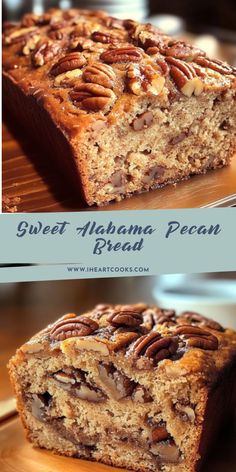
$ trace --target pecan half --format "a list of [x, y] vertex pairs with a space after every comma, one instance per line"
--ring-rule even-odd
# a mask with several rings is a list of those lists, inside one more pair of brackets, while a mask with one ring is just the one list
[[116, 311], [107, 317], [107, 321], [113, 326], [119, 326], [138, 327], [142, 322], [142, 316], [140, 312], [136, 312], [128, 309], [126, 310], [122, 309], [124, 310]]
[[67, 36], [67, 32], [65, 31], [60, 30], [56, 30], [54, 31], [49, 31], [48, 34], [49, 38], [55, 40], [60, 41], [66, 38]]
[[89, 37], [91, 33], [91, 28], [89, 24], [87, 22], [83, 21], [81, 22], [79, 22], [74, 28], [70, 35], [70, 38], [73, 39], [80, 37]]
[[201, 50], [193, 46], [189, 45], [184, 42], [176, 40], [172, 41], [170, 41], [164, 49], [163, 53], [167, 56], [170, 56], [177, 59], [181, 59], [185, 61], [190, 62], [194, 60], [199, 56], [204, 56], [205, 53]]
[[174, 310], [160, 309], [161, 310], [157, 311], [154, 309], [147, 309], [143, 314], [143, 322], [145, 326], [148, 330], [152, 330], [157, 324], [165, 324], [169, 326], [176, 324], [176, 314]]
[[199, 96], [202, 92], [204, 87], [202, 80], [198, 77], [195, 69], [193, 65], [171, 57], [167, 57], [166, 60], [170, 66], [170, 74], [175, 83], [177, 87], [185, 96], [190, 97], [194, 94], [195, 96]]
[[219, 60], [213, 60], [203, 56], [198, 56], [200, 57], [195, 58], [195, 62], [199, 65], [203, 67], [211, 69], [223, 75], [228, 75], [235, 74], [235, 70], [229, 65]]
[[105, 26], [109, 28], [113, 28], [119, 30], [123, 30], [123, 20], [110, 16], [104, 16], [104, 19], [103, 17], [102, 21], [104, 25]]
[[209, 332], [202, 329], [202, 328], [190, 325], [183, 325], [176, 328], [173, 334], [179, 336], [186, 341], [189, 347], [194, 347], [199, 348], [205, 350], [218, 350], [218, 338]]
[[140, 67], [136, 64], [130, 64], [127, 70], [126, 77], [127, 75], [127, 85], [129, 90], [136, 95], [140, 95], [141, 94], [146, 93], [154, 95], [159, 95], [163, 88], [165, 81], [164, 77], [157, 73], [152, 67], [148, 65], [144, 67], [145, 66], [140, 66]]
[[100, 363], [98, 367], [99, 374], [101, 380], [108, 390], [112, 398], [119, 400], [131, 396], [136, 384], [124, 374], [116, 369], [112, 364], [104, 364]]
[[110, 33], [102, 31], [94, 31], [91, 36], [91, 38], [93, 41], [102, 43], [107, 44], [111, 44], [118, 43], [116, 42], [120, 39], [114, 35]]
[[111, 107], [115, 101], [116, 96], [112, 90], [106, 87], [93, 83], [84, 83], [76, 86], [70, 94], [70, 97], [73, 102], [75, 106], [80, 106], [86, 110], [95, 112], [103, 110], [104, 112], [108, 112]]
[[217, 322], [202, 315], [201, 315], [198, 313], [190, 311], [182, 312], [180, 318], [182, 318], [185, 320], [189, 321], [190, 323], [197, 324], [201, 324], [201, 325], [214, 330], [220, 331], [224, 331], [224, 328]]
[[142, 49], [132, 46], [128, 46], [122, 48], [110, 49], [102, 53], [100, 57], [103, 62], [108, 63], [118, 63], [122, 62], [126, 63], [131, 62], [139, 62], [142, 58], [143, 53]]
[[60, 59], [56, 64], [54, 64], [51, 70], [51, 74], [55, 76], [65, 72], [83, 67], [86, 64], [86, 60], [84, 56], [79, 52], [73, 52], [68, 54], [61, 58]]
[[143, 129], [145, 129], [151, 126], [153, 122], [153, 113], [150, 111], [146, 111], [135, 118], [131, 124], [134, 130], [135, 131], [139, 131]]
[[74, 49], [81, 52], [87, 50], [91, 51], [94, 45], [94, 43], [91, 39], [83, 37], [78, 37], [71, 39], [69, 45], [70, 49]]
[[176, 352], [178, 348], [178, 338], [175, 336], [169, 336], [163, 337], [157, 332], [154, 331], [146, 335], [142, 336], [134, 342], [129, 351], [136, 357], [143, 356], [153, 359], [157, 363], [164, 359], [168, 358]]
[[40, 421], [45, 422], [43, 421], [47, 421], [49, 414], [49, 412], [53, 399], [52, 397], [47, 391], [41, 394], [31, 394], [30, 397], [31, 407], [31, 411], [32, 415]]
[[114, 71], [111, 66], [101, 63], [97, 62], [95, 62], [86, 67], [83, 72], [83, 79], [87, 82], [94, 83], [109, 88], [113, 88], [114, 82], [116, 78], [115, 72]]
[[7, 45], [17, 44], [18, 43], [27, 41], [30, 37], [34, 36], [38, 31], [38, 27], [36, 27], [32, 26], [32, 27], [18, 29], [16, 30], [14, 29], [10, 34], [5, 36], [4, 39], [4, 44]]
[[60, 50], [60, 46], [56, 43], [48, 42], [50, 41], [45, 41], [38, 46], [40, 47], [35, 48], [33, 53], [32, 56], [32, 62], [35, 67], [39, 67], [42, 66], [50, 61], [58, 54]]
[[76, 317], [63, 319], [59, 321], [53, 325], [50, 331], [50, 337], [52, 340], [61, 341], [71, 337], [87, 336], [91, 334], [99, 328], [98, 324], [95, 321], [83, 316]]

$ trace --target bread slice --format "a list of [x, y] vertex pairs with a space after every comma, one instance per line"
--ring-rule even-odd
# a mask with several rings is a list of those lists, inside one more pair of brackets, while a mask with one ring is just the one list
[[219, 324], [196, 313], [188, 312], [176, 316], [174, 310], [162, 310], [155, 306], [137, 305], [99, 305], [84, 315], [67, 314], [38, 334], [20, 348], [9, 364], [10, 374], [17, 398], [18, 409], [29, 439], [35, 445], [63, 455], [93, 460], [142, 472], [195, 472], [199, 467], [220, 427], [232, 413], [235, 401], [236, 333], [228, 329], [224, 330]]
[[6, 24], [4, 32], [3, 62], [4, 92], [6, 104], [21, 124], [43, 144], [55, 160], [55, 172], [62, 168], [76, 189], [82, 191], [88, 205], [102, 205], [112, 200], [120, 201], [123, 197], [175, 182], [206, 171], [228, 165], [236, 147], [236, 70], [222, 61], [208, 59], [204, 52], [182, 41], [171, 38], [149, 24], [140, 24], [131, 20], [117, 20], [104, 13], [79, 10], [64, 11], [53, 9], [43, 15], [25, 15], [20, 24]]

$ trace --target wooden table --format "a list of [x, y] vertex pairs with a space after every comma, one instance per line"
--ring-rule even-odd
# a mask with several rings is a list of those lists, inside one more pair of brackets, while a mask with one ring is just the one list
[[[0, 423], [0, 467], [2, 472], [65, 472], [63, 471], [72, 472], [128, 472], [123, 469], [119, 469], [92, 462], [58, 456], [46, 451], [38, 449], [34, 449], [24, 436], [23, 429], [17, 416]], [[236, 468], [236, 451], [235, 447], [236, 437], [236, 428], [233, 426], [226, 431], [222, 432], [221, 436], [218, 441], [214, 444], [212, 452], [204, 466], [202, 467], [201, 472], [235, 472]]]
[[205, 176], [194, 176], [190, 180], [181, 182], [176, 185], [171, 185], [126, 199], [118, 203], [112, 203], [102, 208], [92, 207], [87, 207], [79, 197], [74, 195], [68, 184], [61, 175], [53, 169], [50, 160], [45, 158], [42, 151], [38, 150], [35, 144], [31, 142], [29, 136], [25, 133], [17, 131], [13, 126], [3, 124], [3, 198], [4, 212], [48, 212], [71, 211], [102, 211], [125, 210], [156, 209], [192, 208], [207, 207], [220, 207], [232, 206], [236, 204], [236, 157], [228, 168], [208, 172]]

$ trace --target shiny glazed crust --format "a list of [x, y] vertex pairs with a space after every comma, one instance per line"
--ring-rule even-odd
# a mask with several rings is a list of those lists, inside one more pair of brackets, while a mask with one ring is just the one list
[[46, 328], [21, 347], [9, 363], [10, 376], [16, 393], [19, 411], [29, 439], [37, 446], [46, 448], [61, 454], [95, 460], [133, 470], [149, 472], [192, 472], [198, 470], [214, 438], [223, 422], [227, 421], [235, 405], [236, 333], [196, 313], [186, 312], [177, 317], [174, 310], [166, 310], [140, 303], [133, 305], [98, 305], [91, 311], [82, 315], [68, 314]]

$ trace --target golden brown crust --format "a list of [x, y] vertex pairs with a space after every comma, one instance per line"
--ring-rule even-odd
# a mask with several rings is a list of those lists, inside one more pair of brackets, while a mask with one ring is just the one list
[[[46, 109], [52, 108], [56, 122], [69, 133], [79, 118], [81, 126], [85, 128], [91, 119], [90, 115], [96, 113], [98, 118], [111, 113], [113, 120], [116, 115], [112, 111], [116, 102], [122, 98], [122, 108], [127, 109], [130, 100], [145, 95], [152, 97], [167, 96], [169, 100], [178, 99], [182, 94], [186, 97], [200, 94], [204, 91], [225, 90], [230, 87], [235, 87], [235, 69], [223, 62], [207, 59], [204, 52], [182, 41], [174, 40], [150, 24], [142, 24], [129, 20], [115, 20], [104, 13], [79, 10], [64, 11], [53, 9], [43, 15], [25, 15], [20, 24], [5, 25], [3, 40], [3, 71], [29, 95], [36, 95]], [[63, 107], [59, 106], [62, 99]]]
[[158, 376], [162, 372], [173, 374], [179, 371], [186, 376], [194, 374], [198, 375], [210, 385], [216, 381], [220, 372], [228, 363], [236, 361], [236, 333], [232, 330], [223, 328], [220, 324], [197, 313], [189, 311], [177, 316], [174, 310], [169, 310], [141, 303], [133, 305], [110, 305], [102, 304], [98, 305], [91, 311], [79, 316], [72, 313], [63, 316], [57, 321], [43, 330], [20, 348], [20, 353], [37, 354], [47, 351], [54, 353], [72, 348], [79, 350], [92, 350], [120, 358], [124, 357], [136, 370], [155, 370]]

